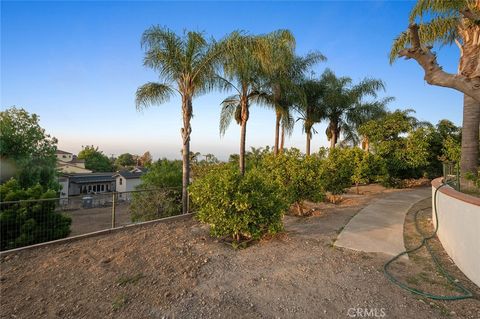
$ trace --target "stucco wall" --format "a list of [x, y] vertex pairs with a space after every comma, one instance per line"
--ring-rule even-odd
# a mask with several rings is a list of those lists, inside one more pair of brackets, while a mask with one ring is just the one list
[[[461, 193], [448, 186], [440, 188], [436, 196], [436, 203], [435, 202], [435, 191], [441, 184], [441, 179], [437, 179], [432, 182], [432, 207], [436, 204], [439, 225], [437, 234], [445, 250], [462, 272], [471, 280], [480, 287], [480, 198], [475, 197]], [[435, 224], [435, 211], [432, 209], [433, 221]]]

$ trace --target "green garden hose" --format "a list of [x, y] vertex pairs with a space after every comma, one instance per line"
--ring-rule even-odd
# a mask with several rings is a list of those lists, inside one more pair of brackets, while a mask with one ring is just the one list
[[[415, 226], [418, 233], [423, 237], [420, 245], [412, 249], [400, 253], [388, 261], [383, 267], [385, 275], [389, 281], [403, 289], [428, 298], [436, 300], [460, 300], [474, 297], [473, 293], [459, 283], [442, 267], [438, 259], [435, 255], [428, 241], [436, 236], [438, 229], [438, 219], [436, 199], [438, 190], [448, 184], [442, 183], [434, 192], [433, 208], [434, 210], [436, 223], [434, 231], [432, 235], [426, 237], [421, 231], [417, 221], [417, 215], [421, 210], [415, 211]], [[443, 274], [448, 281], [458, 289], [462, 294], [453, 296], [431, 294], [407, 285], [401, 282], [388, 271], [388, 267], [396, 260], [402, 256], [418, 250], [423, 247], [424, 245], [430, 254], [439, 272]]]

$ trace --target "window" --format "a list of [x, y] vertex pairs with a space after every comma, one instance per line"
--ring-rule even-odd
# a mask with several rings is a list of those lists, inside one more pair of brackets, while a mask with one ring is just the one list
[[64, 158], [67, 158], [67, 156], [65, 155], [61, 156]]
[[119, 178], [119, 185], [122, 185], [123, 183], [123, 179], [121, 178]]

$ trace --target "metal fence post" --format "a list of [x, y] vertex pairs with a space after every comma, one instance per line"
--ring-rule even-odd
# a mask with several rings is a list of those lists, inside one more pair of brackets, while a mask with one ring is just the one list
[[113, 192], [112, 197], [112, 215], [111, 224], [112, 222], [111, 228], [115, 228], [116, 206], [116, 194], [117, 193]]

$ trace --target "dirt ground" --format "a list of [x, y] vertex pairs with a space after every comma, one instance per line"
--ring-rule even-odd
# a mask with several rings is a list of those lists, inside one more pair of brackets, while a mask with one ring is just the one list
[[[451, 302], [434, 301], [416, 296], [393, 285], [383, 276], [382, 267], [389, 257], [381, 254], [363, 253], [334, 247], [333, 242], [346, 223], [364, 206], [387, 191], [379, 186], [361, 187], [363, 195], [347, 194], [339, 204], [310, 204], [316, 210], [311, 217], [285, 216], [285, 232], [269, 240], [263, 240], [245, 249], [236, 250], [208, 236], [208, 228], [189, 217], [120, 231], [113, 234], [98, 236], [69, 243], [20, 252], [2, 258], [0, 282], [1, 288], [1, 318], [346, 318], [355, 317], [412, 318], [480, 318], [479, 289], [462, 276], [456, 278], [475, 289], [476, 299]], [[408, 262], [400, 262], [392, 269], [406, 279], [416, 274], [404, 274], [405, 269], [428, 272], [422, 258], [411, 258]], [[426, 290], [435, 284], [424, 280], [424, 276], [414, 282]], [[412, 241], [416, 238], [406, 227], [406, 234]], [[449, 287], [443, 287], [443, 293], [453, 293]]]
[[[72, 218], [71, 231], [69, 237], [107, 229], [112, 228], [112, 207], [99, 207], [97, 208], [92, 208], [86, 209], [82, 208], [64, 212], [64, 213]], [[129, 207], [129, 203], [122, 203], [116, 205], [115, 221], [116, 219], [115, 227], [127, 225], [132, 223], [130, 218]]]

